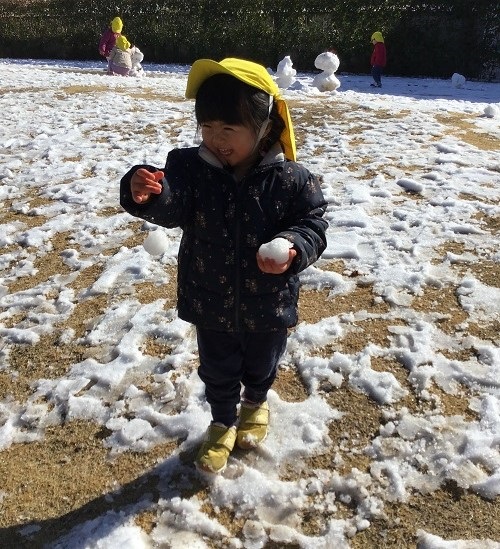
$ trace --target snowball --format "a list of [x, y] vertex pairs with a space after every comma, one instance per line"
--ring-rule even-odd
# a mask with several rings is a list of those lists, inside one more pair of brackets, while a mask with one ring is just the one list
[[493, 118], [498, 117], [500, 116], [500, 109], [495, 105], [491, 104], [487, 106], [486, 106], [484, 110], [484, 115], [489, 118]]
[[277, 238], [267, 243], [262, 244], [259, 249], [259, 255], [264, 259], [274, 259], [278, 263], [284, 263], [288, 260], [289, 254], [289, 249], [294, 245], [286, 239], [282, 238]]
[[419, 193], [423, 191], [424, 188], [422, 184], [412, 179], [408, 178], [402, 178], [397, 181], [396, 180], [396, 184], [408, 191], [415, 192]]
[[138, 418], [134, 418], [122, 427], [120, 433], [121, 439], [126, 443], [132, 443], [137, 441], [145, 436], [150, 433], [153, 429], [150, 423], [145, 420]]
[[163, 254], [166, 250], [169, 242], [167, 236], [161, 230], [156, 230], [149, 233], [145, 240], [143, 244], [145, 250], [150, 254], [154, 256], [158, 256]]
[[463, 88], [466, 82], [466, 80], [464, 76], [460, 74], [456, 73], [455, 72], [452, 76], [452, 83], [453, 87], [458, 88]]

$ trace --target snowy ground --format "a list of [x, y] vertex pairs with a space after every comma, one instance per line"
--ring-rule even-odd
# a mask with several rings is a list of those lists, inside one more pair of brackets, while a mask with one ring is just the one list
[[[393, 504], [410, 502], [417, 494], [431, 494], [451, 483], [485, 501], [497, 522], [500, 487], [500, 235], [500, 84], [468, 82], [460, 89], [447, 80], [384, 78], [382, 90], [369, 88], [370, 77], [338, 74], [341, 85], [336, 92], [321, 92], [312, 86], [314, 75], [300, 74], [293, 88], [283, 92], [291, 107], [299, 143], [299, 160], [321, 176], [328, 203], [328, 247], [321, 261], [303, 273], [303, 295], [312, 310], [291, 334], [281, 370], [293, 371], [306, 390], [302, 399], [287, 398], [286, 392], [271, 391], [272, 422], [270, 435], [259, 451], [233, 456], [224, 475], [201, 479], [188, 460], [180, 458], [196, 449], [210, 418], [196, 370], [196, 345], [191, 326], [179, 320], [164, 288], [172, 285], [180, 232], [164, 231], [170, 245], [161, 259], [148, 254], [141, 244], [150, 229], [118, 208], [118, 181], [131, 165], [146, 161], [161, 168], [170, 148], [192, 145], [196, 139], [192, 103], [183, 97], [188, 67], [143, 65], [147, 74], [142, 79], [105, 76], [102, 63], [0, 60], [0, 102], [3, 118], [0, 134], [0, 201], [3, 213], [0, 229], [0, 382], [9, 389], [0, 396], [0, 451], [6, 456], [22, 443], [43, 442], [47, 429], [82, 420], [106, 427], [107, 436], [100, 442], [112, 458], [127, 452], [149, 453], [170, 440], [179, 444], [157, 464], [159, 499], [148, 497], [73, 526], [52, 548], [263, 547], [343, 548], [353, 546]], [[336, 432], [357, 410], [336, 408], [335, 399], [347, 391], [363, 397], [379, 411], [375, 431], [361, 444], [356, 430]], [[431, 529], [414, 529], [421, 548], [499, 548], [500, 539], [456, 540], [450, 546]], [[81, 349], [59, 364], [36, 362], [50, 336], [60, 349]], [[27, 512], [2, 528], [18, 525], [24, 540], [35, 539], [42, 526]], [[24, 394], [15, 391], [22, 374], [39, 367]], [[155, 513], [149, 529], [136, 519], [147, 508]], [[17, 495], [0, 486], [0, 500], [6, 507]], [[318, 527], [305, 529], [304, 516], [317, 517]], [[107, 498], [110, 502], [121, 487], [109, 485]], [[376, 324], [384, 337], [369, 337]], [[192, 489], [198, 482], [204, 486], [203, 494]]]

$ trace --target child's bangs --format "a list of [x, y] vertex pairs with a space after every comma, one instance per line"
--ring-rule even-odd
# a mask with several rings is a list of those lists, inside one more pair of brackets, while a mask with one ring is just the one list
[[222, 74], [218, 74], [206, 80], [200, 87], [196, 96], [195, 112], [198, 124], [210, 121], [217, 120], [223, 121], [229, 124], [244, 124], [242, 104], [241, 84], [231, 76]]

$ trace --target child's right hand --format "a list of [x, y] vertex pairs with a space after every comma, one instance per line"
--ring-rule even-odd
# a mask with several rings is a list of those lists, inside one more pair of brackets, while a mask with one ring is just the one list
[[143, 168], [139, 168], [132, 176], [130, 186], [131, 184], [131, 190], [133, 201], [141, 205], [150, 199], [151, 194], [160, 194], [162, 191], [162, 186], [159, 181], [164, 177], [164, 171], [151, 172]]

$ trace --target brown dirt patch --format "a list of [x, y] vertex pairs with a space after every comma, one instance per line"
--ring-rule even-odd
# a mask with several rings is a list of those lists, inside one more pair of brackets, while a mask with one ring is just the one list
[[[6, 224], [15, 222], [20, 223], [23, 230], [43, 225], [48, 220], [45, 216], [32, 213], [22, 213], [14, 209], [8, 201], [6, 201], [2, 216], [2, 223]], [[33, 208], [32, 204], [39, 201], [35, 196], [32, 201], [28, 201], [32, 209]], [[42, 199], [44, 203], [48, 199]]]
[[[152, 89], [143, 89], [139, 90], [135, 88], [132, 90], [127, 87], [120, 88], [119, 85], [112, 89], [112, 94], [129, 95], [135, 99], [148, 100], [155, 100], [172, 103], [185, 103], [185, 98], [180, 95], [178, 96], [168, 95], [164, 93], [156, 92]], [[67, 99], [67, 95], [77, 95], [82, 94], [86, 96], [99, 95], [110, 92], [109, 86], [99, 86], [73, 85], [63, 87], [55, 94], [55, 98], [63, 101]], [[35, 89], [27, 89], [23, 91], [39, 91]], [[75, 72], [73, 68], [70, 72]]]
[[480, 149], [493, 151], [500, 150], [500, 142], [496, 136], [481, 132], [474, 126], [473, 122], [477, 115], [467, 115], [463, 113], [449, 113], [435, 116], [437, 121], [449, 127], [451, 132], [463, 141]]
[[483, 229], [488, 231], [493, 235], [498, 235], [500, 232], [500, 216], [488, 215], [482, 212], [478, 212], [474, 217], [479, 220]]
[[287, 368], [280, 368], [276, 379], [273, 385], [273, 390], [275, 390], [281, 399], [288, 402], [300, 402], [306, 400], [308, 396], [307, 389], [300, 376], [297, 372], [295, 368], [289, 367]]
[[74, 343], [61, 345], [57, 331], [53, 334], [41, 336], [38, 342], [31, 345], [12, 345], [9, 351], [9, 371], [0, 369], [0, 394], [12, 396], [16, 401], [23, 403], [36, 391], [36, 382], [40, 379], [56, 379], [66, 374], [71, 366], [88, 358], [101, 358], [102, 349]]
[[79, 271], [77, 277], [67, 286], [74, 290], [77, 295], [82, 291], [90, 287], [97, 281], [103, 270], [103, 265], [99, 263], [96, 263]]
[[374, 314], [382, 314], [388, 312], [389, 306], [378, 296], [373, 293], [373, 288], [370, 284], [366, 286], [357, 286], [353, 291], [348, 294], [344, 295], [329, 296], [330, 290], [326, 289], [322, 290], [313, 290], [302, 288], [299, 300], [299, 316], [300, 320], [312, 324], [319, 322], [323, 318], [356, 312], [363, 311]]
[[[101, 427], [91, 423], [74, 421], [62, 426], [47, 428], [43, 441], [26, 444], [16, 444], [3, 451], [0, 463], [0, 476], [3, 480], [2, 490], [6, 492], [2, 502], [2, 512], [0, 516], [0, 546], [21, 548], [37, 547], [59, 536], [77, 523], [70, 520], [57, 523], [50, 520], [74, 513], [80, 514], [79, 520], [85, 520], [112, 510], [119, 504], [120, 494], [116, 492], [117, 499], [102, 497], [106, 493], [114, 493], [119, 486], [133, 484], [136, 480], [135, 495], [138, 499], [150, 490], [157, 493], [156, 486], [157, 480], [143, 474], [156, 465], [158, 460], [167, 458], [178, 445], [174, 442], [167, 443], [141, 454], [129, 452], [117, 455], [113, 460], [109, 459], [107, 449], [103, 447], [102, 440], [105, 435]], [[40, 522], [41, 529], [30, 542], [8, 527], [20, 523]]]
[[[419, 528], [439, 536], [446, 540], [455, 540], [462, 539], [466, 540], [483, 539], [500, 540], [500, 507], [498, 503], [485, 500], [474, 494], [464, 491], [451, 483], [444, 488], [427, 495], [414, 494], [408, 503], [388, 504], [385, 509], [385, 517], [375, 520], [370, 528], [356, 535], [351, 541], [351, 549], [382, 548], [405, 548], [416, 547], [417, 541], [415, 533]], [[411, 523], [412, 527], [408, 528]]]
[[454, 334], [457, 330], [457, 325], [461, 324], [467, 319], [467, 315], [463, 310], [459, 302], [455, 287], [450, 286], [436, 287], [426, 286], [422, 294], [414, 298], [412, 302], [412, 308], [417, 311], [428, 313], [439, 313], [438, 321], [440, 329], [449, 334]]
[[169, 283], [166, 285], [162, 284], [161, 286], [150, 282], [139, 283], [134, 285], [134, 293], [136, 298], [142, 303], [150, 303], [163, 298], [166, 302], [164, 306], [166, 310], [175, 307], [177, 302], [177, 292], [176, 288], [177, 280], [177, 271], [176, 267], [170, 266], [166, 266], [164, 269], [169, 278]]

